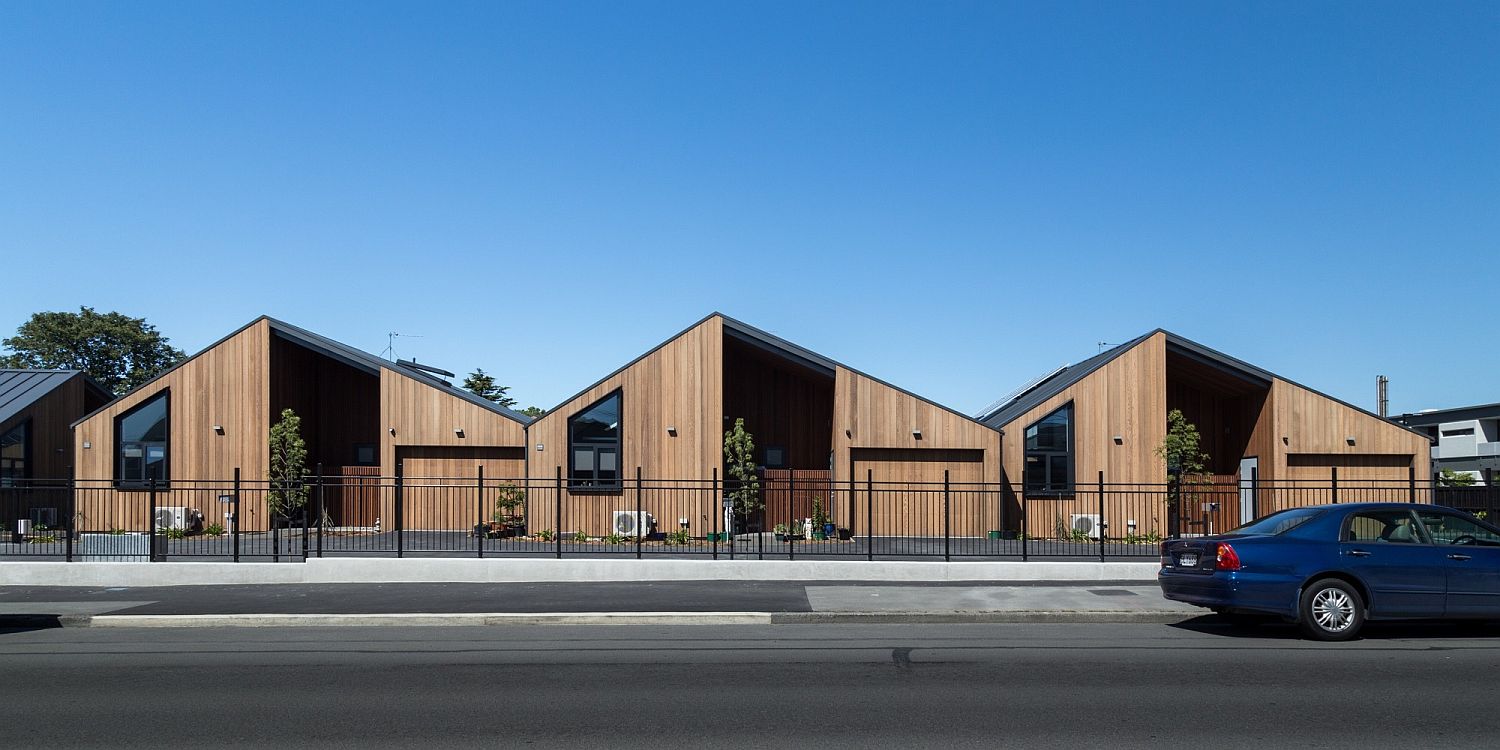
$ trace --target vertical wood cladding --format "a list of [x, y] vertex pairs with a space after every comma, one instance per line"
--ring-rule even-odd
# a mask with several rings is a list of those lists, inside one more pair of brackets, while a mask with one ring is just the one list
[[744, 418], [746, 428], [754, 437], [760, 460], [764, 460], [766, 447], [781, 447], [785, 452], [782, 468], [828, 471], [830, 459], [834, 397], [834, 379], [727, 337], [724, 343], [723, 391], [724, 405], [723, 430], [731, 428], [736, 418]]
[[106, 401], [88, 385], [84, 375], [76, 374], [0, 425], [0, 433], [6, 432], [18, 424], [28, 423], [31, 451], [28, 472], [31, 479], [38, 482], [62, 481], [68, 479], [74, 463], [75, 446], [70, 424], [103, 405]]
[[379, 422], [380, 380], [378, 376], [365, 372], [274, 335], [270, 341], [271, 405], [269, 418], [272, 424], [279, 420], [282, 409], [291, 408], [302, 418], [302, 433], [308, 447], [308, 464], [310, 469], [321, 463], [326, 469], [357, 464], [356, 445], [361, 444], [378, 445], [380, 433]]

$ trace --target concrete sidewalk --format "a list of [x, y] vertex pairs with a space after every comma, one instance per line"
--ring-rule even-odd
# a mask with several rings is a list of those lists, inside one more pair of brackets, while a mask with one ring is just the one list
[[573, 583], [555, 584], [330, 584], [140, 587], [0, 587], [0, 625], [15, 627], [55, 626], [136, 627], [366, 625], [638, 624], [755, 624], [859, 622], [1176, 622], [1204, 611], [1164, 600], [1156, 587], [1123, 582], [980, 585], [893, 582], [867, 583], [778, 581], [772, 582]]

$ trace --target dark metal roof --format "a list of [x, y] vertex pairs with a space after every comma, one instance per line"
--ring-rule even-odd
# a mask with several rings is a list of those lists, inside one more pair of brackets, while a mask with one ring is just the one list
[[1166, 335], [1168, 352], [1188, 357], [1248, 381], [1269, 387], [1276, 379], [1306, 390], [1329, 400], [1428, 439], [1425, 434], [1356, 406], [1163, 329], [1158, 328], [1126, 343], [1062, 370], [1020, 394], [1007, 403], [979, 417], [981, 421], [995, 428], [1003, 428], [1012, 421], [1065, 390], [1124, 353], [1158, 333]]
[[[454, 396], [525, 425], [533, 420], [523, 414], [501, 406], [421, 370], [401, 365], [302, 328], [267, 316], [261, 316], [223, 337], [144, 384], [121, 396], [121, 398], [149, 385], [230, 339], [262, 320], [266, 321], [273, 334], [366, 373], [376, 375], [383, 369], [399, 373], [436, 388], [442, 389]], [[72, 423], [76, 426], [94, 415], [92, 413]]]
[[54, 390], [75, 377], [83, 377], [88, 385], [96, 390], [107, 399], [112, 395], [84, 372], [75, 370], [54, 370], [0, 369], [0, 424], [4, 423], [23, 411]]
[[1392, 416], [1391, 420], [1404, 425], [1413, 426], [1434, 426], [1447, 422], [1464, 421], [1478, 419], [1491, 419], [1500, 417], [1500, 403], [1457, 407], [1439, 410], [1429, 410]]

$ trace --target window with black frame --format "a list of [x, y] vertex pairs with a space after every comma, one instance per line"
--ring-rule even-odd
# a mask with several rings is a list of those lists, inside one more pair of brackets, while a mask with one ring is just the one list
[[0, 435], [0, 487], [11, 487], [16, 486], [29, 477], [29, 421], [23, 421]]
[[1070, 402], [1027, 427], [1024, 434], [1025, 444], [1025, 460], [1024, 483], [1026, 492], [1039, 494], [1072, 492], [1074, 476], [1073, 455], [1073, 404]]
[[169, 394], [164, 392], [116, 419], [116, 471], [119, 482], [125, 485], [144, 485], [152, 481], [167, 482], [169, 439]]
[[617, 391], [569, 419], [569, 487], [576, 489], [619, 489], [621, 480], [620, 463], [621, 444], [620, 427], [622, 399], [621, 393]]

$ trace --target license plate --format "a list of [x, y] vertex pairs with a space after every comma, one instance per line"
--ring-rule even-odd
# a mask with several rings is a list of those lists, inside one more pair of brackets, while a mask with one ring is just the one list
[[1198, 555], [1195, 553], [1184, 553], [1179, 556], [1178, 563], [1180, 567], [1195, 567], [1198, 562]]

